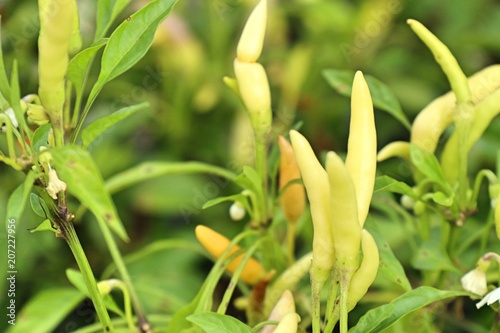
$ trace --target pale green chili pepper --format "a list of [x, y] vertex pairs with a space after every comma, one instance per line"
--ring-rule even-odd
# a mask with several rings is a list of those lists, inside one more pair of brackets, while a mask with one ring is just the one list
[[361, 71], [357, 71], [355, 75], [352, 88], [350, 128], [347, 153], [345, 165], [355, 186], [358, 211], [358, 220], [362, 228], [367, 216], [372, 196], [375, 179], [376, 169], [377, 142], [374, 118], [373, 104], [368, 86]]
[[[431, 152], [434, 152], [438, 143], [440, 137], [445, 130], [453, 123], [456, 104], [456, 98], [453, 92], [451, 91], [435, 99], [422, 110], [419, 113], [412, 124], [411, 135], [411, 142]], [[500, 65], [491, 65], [477, 72], [468, 78], [468, 81], [472, 95], [472, 102], [476, 105], [500, 88]], [[476, 110], [474, 118], [478, 118], [478, 114]]]
[[410, 144], [405, 141], [396, 141], [390, 143], [380, 150], [377, 155], [377, 161], [380, 162], [393, 157], [400, 157], [410, 162]]
[[265, 35], [267, 16], [267, 0], [261, 0], [254, 9], [247, 21], [239, 41], [237, 48], [237, 58], [241, 61], [249, 63], [257, 61], [261, 54]]
[[273, 333], [296, 333], [298, 329], [298, 322], [300, 322], [300, 316], [296, 313], [288, 313], [282, 318]]
[[333, 235], [336, 257], [336, 266], [354, 271], [358, 267], [359, 261], [359, 254], [361, 235], [361, 227], [358, 221], [358, 210], [356, 196], [356, 192], [353, 181], [346, 166], [340, 157], [334, 152], [327, 152], [326, 168], [329, 180], [330, 190], [330, 212], [332, 223]]
[[[277, 301], [270, 314], [267, 320], [270, 321], [281, 321], [287, 314], [296, 312], [294, 299], [293, 295], [291, 291], [287, 289], [283, 293], [279, 300]], [[273, 333], [275, 330], [275, 325], [266, 325], [259, 333]]]
[[348, 311], [351, 311], [365, 294], [373, 282], [377, 274], [379, 265], [379, 253], [377, 245], [372, 235], [367, 230], [363, 229], [361, 233], [361, 246], [363, 254], [363, 258], [359, 267], [352, 277], [349, 289], [348, 307]]
[[325, 170], [317, 159], [307, 139], [297, 132], [292, 130], [290, 136], [305, 188], [309, 199], [314, 231], [312, 249], [313, 254], [310, 270], [311, 291], [312, 303], [312, 322], [313, 332], [316, 333], [320, 331], [320, 299], [321, 291], [333, 267], [335, 260], [335, 251], [329, 204], [330, 194], [330, 188], [328, 182], [328, 176]]
[[[472, 147], [481, 137], [484, 132], [495, 116], [497, 116], [500, 112], [500, 88], [490, 94], [475, 106], [475, 114], [471, 126], [465, 150], [468, 152]], [[441, 158], [441, 164], [445, 178], [451, 184], [455, 182], [458, 177], [458, 172], [456, 166], [458, 162], [458, 154], [455, 148], [458, 144], [458, 133], [454, 132], [450, 137], [445, 146]]]
[[425, 44], [426, 44], [433, 54], [436, 60], [449, 80], [452, 89], [456, 96], [458, 104], [464, 103], [468, 103], [472, 100], [472, 96], [467, 79], [467, 78], [459, 66], [457, 61], [450, 51], [447, 46], [443, 43], [422, 24], [416, 20], [408, 19], [407, 22], [411, 28]]
[[63, 141], [63, 107], [65, 100], [65, 76], [69, 59], [68, 50], [74, 26], [73, 23], [77, 9], [75, 0], [39, 0], [40, 32], [38, 43], [39, 51], [39, 96], [43, 105], [53, 124], [56, 140], [61, 145]]
[[328, 176], [325, 170], [317, 159], [309, 143], [306, 138], [296, 131], [292, 129], [290, 136], [295, 154], [310, 204], [310, 207], [314, 229], [313, 250], [313, 257], [311, 267], [311, 274], [316, 281], [326, 281], [333, 267], [335, 260], [335, 252], [330, 212], [330, 189], [328, 181]]

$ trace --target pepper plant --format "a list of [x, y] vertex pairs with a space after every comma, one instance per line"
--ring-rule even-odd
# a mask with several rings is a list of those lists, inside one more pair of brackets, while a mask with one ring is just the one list
[[[161, 22], [170, 14], [176, 0], [152, 0], [108, 33], [114, 21], [130, 1], [98, 1], [95, 35], [88, 45], [81, 41], [76, 0], [39, 0], [40, 32], [38, 46], [38, 92], [25, 92], [20, 88], [16, 61], [8, 72], [0, 51], [0, 116], [6, 153], [0, 154], [1, 161], [26, 177], [7, 201], [7, 221], [16, 221], [18, 233], [23, 227], [19, 223], [28, 200], [42, 222], [30, 232], [50, 232], [67, 243], [80, 270], [67, 269], [67, 278], [78, 290], [71, 296], [78, 302], [89, 296], [99, 320], [75, 332], [334, 332], [374, 332], [409, 331], [418, 319], [426, 331], [438, 331], [437, 313], [426, 312], [426, 306], [453, 302], [458, 307], [469, 298], [478, 300], [478, 309], [486, 304], [498, 311], [499, 263], [500, 214], [498, 172], [479, 170], [471, 186], [468, 153], [499, 111], [499, 65], [488, 67], [467, 79], [449, 49], [418, 21], [407, 20], [412, 30], [428, 46], [449, 80], [451, 91], [428, 104], [412, 123], [410, 140], [391, 143], [378, 152], [374, 107], [390, 113], [404, 124], [408, 123], [389, 87], [364, 73], [326, 69], [323, 74], [332, 87], [351, 98], [348, 145], [346, 155], [332, 151], [318, 155], [301, 131], [301, 124], [273, 119], [272, 94], [265, 67], [258, 62], [263, 52], [269, 11], [267, 0], [259, 0], [243, 28], [233, 64], [234, 76], [223, 80], [246, 110], [252, 130], [252, 162], [237, 171], [201, 162], [148, 161], [104, 179], [88, 148], [106, 130], [147, 107], [146, 102], [128, 106], [87, 124], [86, 120], [105, 85], [128, 70], [145, 55]], [[119, 243], [133, 238], [124, 227], [110, 195], [138, 183], [170, 174], [205, 173], [224, 178], [238, 187], [239, 192], [206, 201], [204, 209], [230, 202], [229, 218], [246, 221], [243, 231], [231, 239], [207, 226], [197, 225], [194, 233], [204, 249], [181, 239], [162, 244], [162, 248], [180, 248], [192, 250], [216, 261], [193, 300], [188, 304], [159, 314], [147, 314], [127, 268]], [[77, 235], [75, 224], [87, 210], [95, 216], [99, 232], [114, 263], [97, 281]], [[410, 280], [381, 232], [385, 215], [405, 223], [403, 227], [412, 251], [411, 268], [420, 274], [421, 280]], [[8, 332], [50, 332], [57, 324], [37, 315], [29, 303]], [[412, 169], [412, 185], [377, 172], [377, 163], [398, 156]], [[476, 233], [466, 229], [477, 210], [482, 180], [488, 180], [491, 210], [486, 221]], [[453, 124], [454, 130], [439, 150], [441, 135]], [[492, 323], [480, 326], [483, 331], [498, 329], [498, 313]], [[305, 225], [312, 225], [312, 237], [300, 237]], [[112, 290], [122, 293], [123, 307], [116, 304]], [[480, 250], [474, 257], [475, 269], [469, 257], [478, 242]], [[89, 82], [91, 69], [99, 71], [95, 82]], [[138, 256], [158, 250], [153, 247], [138, 251]], [[303, 238], [311, 241], [300, 249]], [[366, 308], [367, 299], [375, 305]]]

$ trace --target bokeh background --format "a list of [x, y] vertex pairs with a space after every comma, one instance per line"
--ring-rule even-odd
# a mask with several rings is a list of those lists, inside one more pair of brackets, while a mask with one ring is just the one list
[[[345, 151], [348, 132], [349, 100], [332, 90], [321, 73], [326, 68], [360, 70], [377, 78], [392, 89], [410, 121], [431, 100], [449, 90], [447, 80], [427, 49], [406, 24], [408, 17], [420, 20], [448, 46], [468, 76], [487, 65], [500, 62], [500, 3], [492, 0], [407, 0], [289, 0], [285, 1], [269, 0], [269, 22], [264, 50], [260, 60], [267, 70], [272, 92], [276, 132], [283, 134], [291, 126], [301, 123], [301, 129], [318, 152], [328, 150]], [[125, 74], [115, 79], [106, 86], [89, 114], [89, 121], [128, 105], [148, 101], [151, 106], [102, 135], [90, 149], [105, 179], [144, 161], [201, 161], [233, 169], [251, 162], [252, 152], [248, 120], [240, 102], [222, 82], [223, 76], [232, 76], [232, 63], [238, 38], [245, 21], [256, 0], [183, 0], [178, 3], [170, 16], [161, 26], [147, 56]], [[162, 240], [180, 238], [195, 241], [193, 231], [196, 224], [206, 224], [231, 237], [243, 228], [245, 222], [232, 222], [228, 215], [229, 203], [202, 210], [201, 206], [210, 198], [234, 193], [237, 189], [232, 185], [206, 175], [178, 175], [149, 181], [120, 192], [113, 196], [120, 215], [131, 237], [131, 243], [120, 245], [124, 254], [130, 254]], [[144, 256], [130, 264], [131, 275], [149, 313], [170, 313], [192, 299], [204, 279], [210, 262], [189, 250], [162, 250]], [[19, 308], [40, 291], [55, 286], [69, 285], [64, 269], [76, 266], [67, 245], [49, 233], [31, 234], [28, 230], [42, 221], [28, 208], [17, 227], [17, 286], [16, 303]], [[37, 92], [37, 39], [38, 31], [37, 0], [0, 0], [1, 41], [8, 72], [15, 58], [19, 63], [22, 95]], [[86, 214], [78, 224], [77, 231], [98, 278], [111, 261], [92, 215]], [[486, 167], [494, 169], [500, 130], [500, 123], [496, 119], [471, 154], [472, 171]], [[394, 140], [407, 140], [410, 132], [387, 113], [376, 111], [379, 148]], [[5, 221], [5, 207], [10, 194], [23, 180], [24, 175], [0, 164], [0, 217]], [[84, 46], [92, 42], [96, 1], [79, 1]], [[379, 165], [379, 172], [403, 180], [411, 181], [398, 160]], [[306, 217], [302, 224], [298, 253], [307, 251], [311, 233]], [[395, 253], [405, 253], [396, 233], [388, 236]], [[120, 19], [125, 18], [147, 2], [133, 0]], [[6, 281], [0, 279], [0, 306], [4, 307]], [[87, 317], [75, 315], [72, 319], [84, 323]], [[0, 148], [5, 152], [5, 138], [0, 137]], [[97, 77], [97, 68], [91, 75], [90, 83]], [[5, 236], [1, 231], [0, 240], [4, 245]], [[66, 332], [62, 325], [55, 331]], [[0, 331], [6, 322], [1, 319]]]

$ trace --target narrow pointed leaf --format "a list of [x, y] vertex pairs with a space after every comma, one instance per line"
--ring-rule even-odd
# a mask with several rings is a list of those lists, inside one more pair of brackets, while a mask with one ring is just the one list
[[374, 188], [374, 193], [385, 191], [407, 195], [418, 200], [418, 196], [414, 192], [412, 188], [404, 182], [398, 181], [389, 176], [381, 176], [376, 178]]
[[98, 40], [104, 37], [107, 31], [110, 27], [116, 18], [122, 11], [132, 0], [101, 0], [97, 2], [97, 6], [96, 31], [94, 41]]
[[72, 58], [68, 65], [67, 75], [68, 79], [72, 82], [75, 88], [77, 95], [82, 94], [84, 87], [85, 81], [91, 66], [92, 60], [97, 52], [107, 43], [107, 39], [102, 39], [93, 45], [81, 51]]
[[463, 296], [469, 296], [470, 294], [464, 291], [443, 290], [439, 290], [431, 287], [423, 286], [408, 292], [389, 303], [368, 311], [359, 321], [357, 325], [350, 329], [348, 333], [374, 333], [383, 331], [398, 321], [403, 317], [413, 311], [438, 301]]
[[144, 102], [139, 104], [131, 106], [125, 107], [107, 116], [102, 117], [94, 121], [87, 127], [83, 130], [82, 135], [82, 144], [84, 148], [88, 147], [93, 141], [95, 139], [108, 129], [118, 122], [149, 106], [148, 102]]

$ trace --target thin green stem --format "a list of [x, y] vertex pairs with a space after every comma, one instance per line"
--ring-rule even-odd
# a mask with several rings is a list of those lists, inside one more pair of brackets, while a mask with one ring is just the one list
[[111, 323], [110, 318], [102, 299], [98, 289], [97, 284], [89, 263], [77, 236], [72, 223], [67, 221], [61, 221], [60, 225], [63, 231], [63, 236], [67, 242], [72, 252], [81, 272], [93, 303], [98, 317], [101, 323], [104, 332], [114, 332], [113, 327]]
[[327, 305], [325, 315], [325, 332], [332, 331], [335, 325], [338, 321], [338, 308], [335, 308], [340, 279], [339, 269], [334, 269], [331, 274], [330, 289], [328, 294]]
[[341, 272], [340, 287], [340, 333], [348, 333], [348, 304], [347, 306], [350, 277], [346, 274], [342, 274], [345, 272]]
[[322, 288], [324, 284], [324, 281], [318, 281], [311, 276], [311, 287], [312, 307], [311, 311], [312, 321], [312, 327], [313, 333], [320, 333], [321, 331], [320, 297]]
[[136, 331], [136, 327], [134, 325], [133, 315], [132, 312], [130, 298], [130, 294], [128, 289], [126, 285], [122, 281], [115, 279], [114, 279], [109, 282], [112, 282], [111, 285], [112, 288], [116, 287], [120, 289], [122, 292], [124, 297], [124, 301], [125, 315], [130, 332], [134, 332]]
[[129, 274], [117, 245], [108, 227], [102, 223], [98, 223], [100, 229], [110, 253], [112, 258], [121, 277], [128, 289], [138, 318], [139, 318], [139, 327], [142, 332], [148, 332], [151, 330], [151, 326], [143, 310], [142, 306], [136, 293]]
[[237, 284], [239, 278], [246, 264], [262, 241], [262, 239], [253, 244], [246, 252], [241, 262], [236, 270], [233, 275], [227, 288], [225, 292], [222, 300], [217, 310], [217, 314], [225, 314], [226, 311]]

